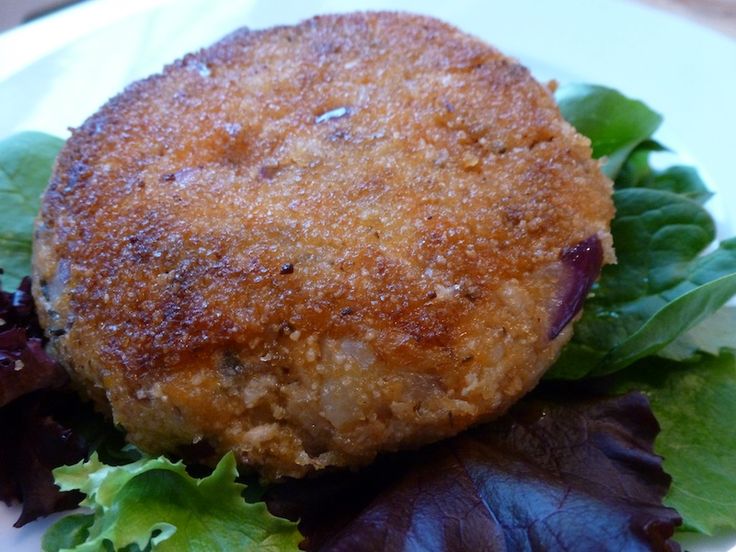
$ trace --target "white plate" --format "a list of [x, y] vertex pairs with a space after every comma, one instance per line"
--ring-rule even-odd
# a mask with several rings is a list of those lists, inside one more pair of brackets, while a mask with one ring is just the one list
[[[528, 65], [538, 78], [598, 83], [613, 86], [656, 107], [666, 117], [657, 137], [676, 151], [684, 162], [695, 164], [717, 196], [709, 205], [718, 222], [719, 239], [736, 234], [736, 187], [734, 181], [732, 129], [736, 128], [736, 42], [677, 17], [622, 0], [484, 1], [423, 2], [419, 0], [312, 1], [200, 0], [127, 0], [99, 0], [85, 3], [0, 36], [0, 138], [21, 130], [40, 130], [66, 137], [68, 126], [76, 126], [126, 84], [159, 70], [162, 66], [189, 51], [205, 46], [242, 25], [257, 28], [293, 23], [316, 14], [361, 9], [397, 9], [437, 16], [481, 37]], [[48, 523], [45, 519], [18, 531], [10, 527], [18, 512], [0, 507], [0, 550], [38, 551], [40, 535]], [[687, 539], [689, 551], [736, 551], [736, 533], [713, 539]]]

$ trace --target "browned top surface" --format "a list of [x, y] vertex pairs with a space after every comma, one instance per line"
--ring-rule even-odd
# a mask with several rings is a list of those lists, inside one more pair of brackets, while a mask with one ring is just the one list
[[[527, 70], [479, 41], [433, 19], [390, 14], [357, 14], [339, 17], [318, 17], [295, 27], [236, 33], [210, 48], [167, 67], [164, 73], [132, 85], [76, 130], [61, 155], [43, 204], [36, 247], [36, 276], [45, 290], [66, 290], [55, 306], [65, 327], [77, 361], [123, 370], [129, 379], [182, 366], [197, 355], [279, 341], [297, 329], [305, 335], [351, 336], [372, 327], [378, 336], [378, 355], [395, 366], [458, 362], [451, 345], [472, 323], [479, 309], [493, 309], [493, 292], [505, 281], [534, 271], [556, 260], [561, 249], [607, 227], [612, 212], [608, 184], [589, 157], [587, 143], [562, 122], [549, 93], [532, 80]], [[437, 290], [459, 289], [458, 300], [437, 301]]]

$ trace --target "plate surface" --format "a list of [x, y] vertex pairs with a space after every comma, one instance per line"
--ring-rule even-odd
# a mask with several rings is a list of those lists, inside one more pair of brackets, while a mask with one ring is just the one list
[[[736, 42], [685, 20], [624, 0], [558, 0], [554, 2], [483, 0], [440, 2], [367, 0], [357, 1], [321, 0], [314, 1], [200, 0], [98, 0], [80, 4], [57, 14], [0, 35], [0, 138], [22, 130], [40, 130], [67, 138], [69, 126], [78, 126], [111, 96], [131, 82], [160, 70], [164, 64], [214, 41], [241, 26], [261, 28], [279, 24], [291, 24], [316, 14], [364, 9], [396, 9], [436, 16], [480, 37], [527, 65], [540, 80], [593, 82], [615, 87], [656, 107], [666, 118], [656, 137], [676, 151], [682, 162], [696, 165], [711, 189], [718, 193], [708, 206], [717, 219], [719, 240], [736, 234], [736, 183], [734, 178], [732, 129], [736, 128]], [[51, 520], [41, 520], [16, 531], [11, 526], [18, 512], [0, 505], [0, 550], [27, 552], [40, 550], [40, 536]], [[688, 537], [682, 542], [688, 550], [704, 552], [736, 551], [736, 533], [710, 539]]]

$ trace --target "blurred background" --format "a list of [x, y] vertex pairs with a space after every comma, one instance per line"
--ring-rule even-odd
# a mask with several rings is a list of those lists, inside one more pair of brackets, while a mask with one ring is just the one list
[[25, 22], [31, 21], [38, 18], [73, 4], [79, 3], [85, 0], [0, 0], [0, 32], [9, 29]]
[[[736, 38], [736, 0], [635, 0], [672, 12], [682, 15]], [[0, 32], [59, 10], [71, 5], [93, 0], [0, 0]]]
[[[672, 12], [682, 15], [736, 38], [736, 0], [635, 0]], [[0, 32], [59, 10], [71, 5], [93, 0], [0, 0]]]

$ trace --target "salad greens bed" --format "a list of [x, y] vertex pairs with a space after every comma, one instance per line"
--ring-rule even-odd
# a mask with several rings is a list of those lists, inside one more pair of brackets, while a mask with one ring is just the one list
[[121, 466], [110, 466], [101, 462], [95, 453], [88, 462], [57, 468], [54, 475], [62, 490], [80, 489], [86, 496], [81, 504], [92, 509], [93, 513], [67, 516], [50, 528], [44, 539], [43, 549], [104, 550], [106, 541], [121, 547], [144, 550], [149, 544], [157, 550], [178, 552], [187, 549], [210, 550], [236, 550], [256, 548], [260, 550], [295, 550], [302, 538], [294, 523], [269, 515], [264, 502], [246, 503], [241, 497], [245, 486], [234, 481], [238, 474], [233, 453], [224, 456], [212, 473], [200, 479], [190, 476], [182, 462], [173, 463], [165, 458], [146, 458]]
[[0, 259], [6, 291], [0, 296], [0, 500], [24, 502], [19, 526], [35, 518], [82, 504], [88, 510], [61, 518], [44, 536], [43, 550], [297, 550], [498, 550], [502, 549], [631, 550], [678, 550], [671, 537], [676, 527], [710, 535], [736, 526], [736, 309], [725, 305], [736, 293], [736, 237], [713, 247], [716, 226], [703, 205], [712, 195], [692, 167], [653, 168], [649, 157], [667, 148], [651, 139], [662, 118], [647, 106], [602, 86], [570, 85], [556, 91], [564, 117], [591, 140], [594, 156], [603, 158], [603, 169], [615, 182], [616, 217], [611, 225], [619, 264], [606, 266], [587, 298], [573, 338], [540, 386], [499, 420], [422, 450], [383, 456], [361, 472], [333, 472], [310, 479], [263, 486], [238, 476], [232, 453], [225, 456], [215, 469], [146, 456], [123, 442], [116, 430], [70, 393], [63, 370], [46, 356], [29, 291], [32, 222], [62, 140], [39, 133], [22, 133], [0, 143]]

